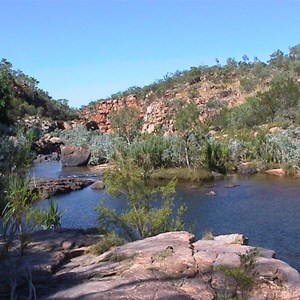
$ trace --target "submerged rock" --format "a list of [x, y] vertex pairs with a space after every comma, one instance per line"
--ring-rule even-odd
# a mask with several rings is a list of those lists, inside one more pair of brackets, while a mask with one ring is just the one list
[[250, 175], [258, 173], [257, 169], [252, 166], [248, 164], [242, 164], [238, 166], [237, 173], [244, 175]]

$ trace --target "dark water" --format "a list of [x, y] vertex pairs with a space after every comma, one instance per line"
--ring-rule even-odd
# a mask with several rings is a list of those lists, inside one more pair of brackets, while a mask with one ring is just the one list
[[[185, 203], [187, 207], [185, 222], [187, 228], [194, 223], [196, 237], [201, 237], [202, 233], [209, 230], [215, 234], [242, 233], [248, 237], [251, 245], [265, 247], [275, 250], [278, 258], [285, 261], [300, 271], [300, 180], [283, 178], [272, 176], [256, 175], [249, 177], [241, 177], [235, 176], [208, 184], [196, 189], [191, 189], [188, 184], [178, 184], [174, 204], [176, 208]], [[62, 226], [70, 228], [84, 228], [97, 226], [97, 215], [94, 209], [100, 199], [105, 199], [108, 206], [119, 210], [126, 207], [126, 203], [109, 197], [104, 191], [94, 190], [88, 187], [82, 190], [63, 195], [56, 196], [59, 209], [65, 213], [62, 219]], [[33, 172], [38, 176], [49, 176], [58, 177], [67, 175], [86, 176], [97, 176], [86, 169], [61, 170], [61, 165], [56, 162], [34, 165]], [[36, 204], [41, 207], [46, 207], [48, 203], [47, 199]], [[228, 183], [239, 184], [234, 188], [225, 188]], [[205, 194], [212, 190], [216, 192], [216, 196], [209, 196]]]

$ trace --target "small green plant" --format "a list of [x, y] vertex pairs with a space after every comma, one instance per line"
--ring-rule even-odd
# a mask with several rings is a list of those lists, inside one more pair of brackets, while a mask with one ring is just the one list
[[42, 225], [41, 225], [44, 230], [47, 230], [60, 228], [61, 224], [60, 223], [63, 213], [59, 212], [57, 203], [52, 199], [51, 198], [49, 205], [47, 209], [44, 213], [44, 219]]
[[[106, 234], [104, 237], [102, 237], [100, 241], [91, 246], [89, 251], [90, 253], [95, 255], [99, 255], [105, 252], [114, 246], [119, 246], [125, 243], [125, 240], [121, 238], [120, 237], [119, 235], [114, 232]], [[117, 259], [117, 257], [114, 258]]]
[[[224, 274], [227, 277], [234, 279], [236, 285], [235, 298], [236, 299], [244, 299], [247, 292], [251, 290], [255, 282], [256, 274], [254, 270], [256, 263], [256, 257], [260, 254], [256, 248], [250, 250], [243, 254], [238, 254], [240, 259], [240, 267], [232, 267], [223, 265], [219, 268]], [[239, 298], [239, 293], [242, 296]]]
[[212, 232], [210, 231], [205, 231], [202, 235], [202, 240], [214, 240], [214, 236]]
[[153, 263], [155, 261], [159, 262], [164, 260], [172, 256], [173, 252], [173, 249], [170, 247], [165, 248], [167, 249], [158, 252], [154, 254], [154, 255], [152, 258]]

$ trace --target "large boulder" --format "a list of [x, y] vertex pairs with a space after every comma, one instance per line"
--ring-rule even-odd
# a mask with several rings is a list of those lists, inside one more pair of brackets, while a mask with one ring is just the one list
[[91, 152], [89, 149], [77, 147], [69, 146], [64, 146], [62, 147], [61, 148], [61, 161], [63, 165], [64, 166], [68, 167], [79, 166], [86, 166], [91, 156]]

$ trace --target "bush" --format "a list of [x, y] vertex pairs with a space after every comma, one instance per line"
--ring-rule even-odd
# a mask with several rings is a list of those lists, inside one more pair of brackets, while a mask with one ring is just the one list
[[125, 243], [125, 240], [119, 237], [119, 235], [114, 232], [106, 234], [100, 241], [90, 247], [89, 252], [92, 254], [96, 255], [100, 255], [105, 252], [109, 250], [110, 248], [115, 246], [119, 246]]
[[72, 146], [81, 147], [90, 149], [92, 154], [89, 163], [93, 165], [99, 164], [105, 162], [109, 160], [113, 152], [113, 140], [111, 135], [107, 134], [100, 134], [99, 131], [95, 131], [87, 130], [85, 126], [78, 126], [74, 128], [67, 130], [57, 130], [53, 133], [57, 136], [61, 138], [65, 145]]
[[[167, 185], [156, 187], [148, 184], [145, 180], [145, 175], [142, 169], [133, 164], [132, 161], [125, 161], [116, 163], [114, 168], [108, 170], [104, 176], [104, 180], [107, 192], [111, 195], [120, 199], [128, 202], [128, 209], [120, 213], [106, 207], [103, 200], [96, 209], [99, 213], [99, 223], [102, 228], [106, 230], [117, 230], [131, 240], [141, 239], [164, 232], [170, 231], [183, 230], [183, 225], [182, 216], [186, 207], [180, 207], [174, 217], [172, 208], [173, 202], [172, 194], [175, 192], [175, 181], [170, 181]], [[156, 205], [159, 198], [161, 202], [161, 206]]]

